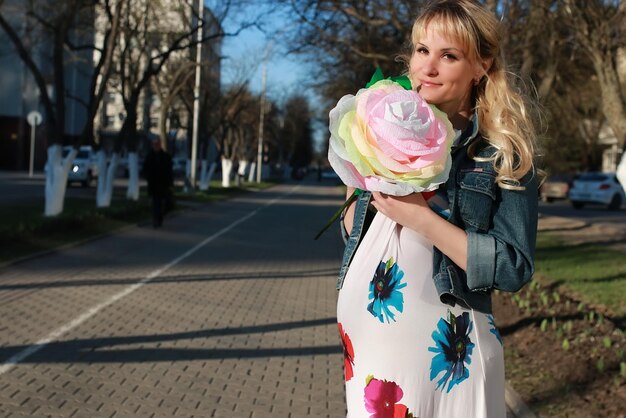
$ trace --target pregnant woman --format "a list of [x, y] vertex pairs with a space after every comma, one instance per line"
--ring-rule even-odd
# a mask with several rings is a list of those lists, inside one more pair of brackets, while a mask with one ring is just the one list
[[[346, 211], [343, 220], [347, 244], [340, 276], [337, 314], [344, 350], [348, 417], [505, 417], [503, 348], [491, 311], [491, 292], [495, 289], [516, 292], [532, 278], [536, 235], [538, 175], [534, 165], [536, 135], [525, 100], [511, 82], [502, 58], [500, 24], [493, 14], [476, 0], [438, 0], [428, 4], [413, 24], [408, 73], [412, 85], [426, 101], [446, 113], [456, 133], [452, 151], [452, 164], [449, 178], [427, 202], [421, 193], [398, 196], [364, 191]], [[365, 225], [376, 209], [370, 226]], [[348, 188], [348, 197], [355, 189]]]

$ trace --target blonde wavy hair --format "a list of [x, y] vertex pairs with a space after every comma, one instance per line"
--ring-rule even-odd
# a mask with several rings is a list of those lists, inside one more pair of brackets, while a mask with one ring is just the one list
[[[477, 1], [469, 0], [436, 0], [428, 3], [414, 22], [411, 38], [413, 46], [417, 44], [428, 28], [436, 30], [446, 38], [460, 42], [472, 63], [491, 60], [492, 64], [474, 88], [473, 95], [475, 109], [477, 113], [480, 132], [486, 141], [495, 147], [496, 151], [492, 157], [479, 160], [492, 161], [497, 174], [496, 181], [500, 187], [508, 189], [524, 189], [520, 181], [530, 171], [534, 169], [537, 146], [536, 141], [537, 136], [534, 119], [529, 112], [530, 104], [529, 97], [524, 95], [514, 86], [512, 74], [507, 71], [501, 49], [502, 31], [501, 26], [495, 15]], [[477, 141], [468, 148], [468, 156], [476, 160], [480, 159], [474, 154]]]

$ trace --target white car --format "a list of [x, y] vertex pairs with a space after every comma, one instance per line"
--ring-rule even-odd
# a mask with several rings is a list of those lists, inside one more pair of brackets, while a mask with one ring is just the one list
[[586, 203], [593, 203], [606, 205], [610, 210], [618, 210], [622, 205], [626, 203], [626, 195], [624, 189], [617, 179], [615, 173], [587, 172], [575, 176], [571, 187], [568, 196], [574, 208], [581, 209]]
[[[81, 146], [76, 156], [72, 162], [68, 176], [68, 184], [74, 182], [79, 182], [86, 187], [92, 183], [92, 180], [96, 178], [98, 174], [97, 169], [96, 156], [95, 152], [91, 146]], [[71, 146], [63, 147], [62, 154], [63, 157], [67, 156], [70, 152], [72, 148]]]

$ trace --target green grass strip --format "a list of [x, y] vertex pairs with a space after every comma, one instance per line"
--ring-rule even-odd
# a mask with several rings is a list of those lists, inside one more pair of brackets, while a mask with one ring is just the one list
[[536, 272], [541, 278], [543, 282], [559, 286], [565, 286], [573, 291], [588, 303], [602, 304], [618, 317], [626, 314], [626, 256], [623, 252], [614, 250], [601, 245], [591, 244], [571, 245], [555, 235], [547, 233], [541, 233], [538, 237], [536, 257]]

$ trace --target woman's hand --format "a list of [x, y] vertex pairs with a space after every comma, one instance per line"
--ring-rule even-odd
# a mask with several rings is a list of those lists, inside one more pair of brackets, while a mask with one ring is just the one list
[[397, 223], [418, 232], [452, 260], [458, 266], [466, 271], [467, 266], [467, 236], [465, 231], [442, 218], [430, 209], [421, 193], [415, 193], [405, 196], [395, 196], [387, 195], [377, 192], [372, 192], [373, 199], [372, 204], [378, 211]]
[[396, 196], [388, 195], [378, 192], [372, 192], [373, 199], [371, 204], [380, 212], [397, 223], [415, 230], [420, 233], [421, 225], [425, 219], [429, 219], [433, 215], [437, 216], [429, 207], [421, 193], [414, 193], [404, 196]]

